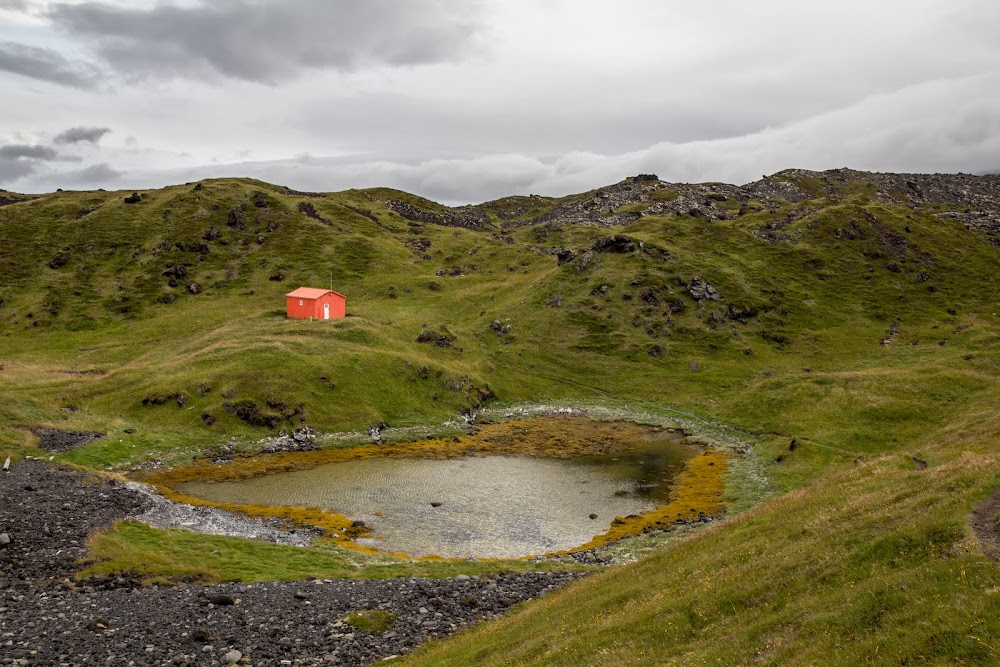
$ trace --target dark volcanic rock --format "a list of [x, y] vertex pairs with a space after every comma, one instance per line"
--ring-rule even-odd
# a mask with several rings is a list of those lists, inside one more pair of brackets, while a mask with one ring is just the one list
[[53, 269], [58, 269], [67, 264], [69, 260], [69, 255], [64, 252], [59, 252], [48, 261], [48, 266]]
[[554, 251], [555, 255], [556, 253], [558, 265], [562, 265], [571, 261], [576, 257], [576, 253], [571, 250], [563, 248], [559, 248]]
[[276, 428], [283, 418], [280, 415], [272, 414], [266, 412], [255, 402], [251, 400], [244, 400], [234, 404], [224, 404], [225, 409], [236, 417], [252, 426], [259, 427]]
[[48, 452], [62, 452], [70, 450], [104, 437], [104, 433], [92, 432], [81, 432], [42, 428], [31, 428], [32, 433], [39, 438], [39, 448]]
[[425, 343], [433, 343], [440, 347], [450, 347], [454, 340], [451, 336], [429, 329], [425, 329], [416, 337], [416, 342]]
[[310, 202], [299, 202], [297, 206], [297, 210], [308, 217], [316, 220], [328, 225], [329, 225], [331, 221], [319, 214], [314, 205]]
[[614, 235], [597, 240], [592, 247], [595, 252], [602, 253], [630, 253], [642, 248], [643, 244], [641, 242], [623, 235]]
[[242, 204], [234, 207], [229, 212], [227, 218], [227, 225], [233, 229], [242, 230], [245, 226], [245, 217], [244, 213], [247, 208], [245, 204]]
[[385, 201], [385, 206], [407, 220], [415, 222], [427, 223], [445, 226], [458, 227], [474, 230], [482, 231], [490, 228], [489, 220], [485, 212], [478, 207], [470, 206], [455, 208], [447, 208], [441, 213], [437, 213], [418, 208], [406, 202], [395, 200]]
[[[141, 495], [118, 484], [69, 469], [56, 467], [39, 461], [23, 460], [13, 465], [9, 472], [0, 475], [0, 531], [8, 534], [11, 540], [0, 558], [0, 578], [23, 580], [71, 578], [78, 568], [78, 559], [85, 555], [84, 542], [91, 532], [144, 507], [145, 501]], [[74, 434], [92, 436], [101, 434]]]

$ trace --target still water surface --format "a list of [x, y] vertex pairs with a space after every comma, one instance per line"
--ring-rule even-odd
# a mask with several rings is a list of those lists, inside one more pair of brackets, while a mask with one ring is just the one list
[[436, 554], [449, 557], [514, 557], [572, 548], [607, 530], [614, 517], [646, 512], [667, 501], [671, 481], [693, 450], [675, 441], [649, 442], [633, 451], [611, 455], [562, 459], [492, 456], [445, 460], [413, 459], [365, 459], [326, 464], [307, 470], [278, 473], [240, 482], [191, 482], [178, 486], [179, 491], [208, 500], [231, 503], [321, 507], [366, 522], [376, 537], [357, 540], [383, 550], [420, 555]]

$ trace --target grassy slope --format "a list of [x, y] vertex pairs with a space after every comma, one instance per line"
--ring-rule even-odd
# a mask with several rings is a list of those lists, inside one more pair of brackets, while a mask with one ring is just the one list
[[[523, 614], [434, 649], [429, 662], [470, 659], [548, 664], [600, 655], [612, 662], [724, 662], [784, 662], [836, 655], [846, 663], [924, 656], [981, 660], [998, 628], [973, 627], [976, 614], [995, 625], [997, 575], [976, 553], [963, 522], [971, 500], [995, 481], [997, 424], [990, 411], [999, 372], [996, 251], [957, 224], [875, 201], [863, 186], [849, 190], [835, 203], [809, 202], [719, 223], [684, 217], [645, 218], [622, 231], [669, 255], [601, 255], [584, 271], [531, 249], [559, 245], [579, 250], [612, 232], [592, 227], [564, 227], [543, 237], [533, 226], [515, 230], [512, 244], [488, 233], [407, 222], [376, 201], [394, 197], [433, 211], [435, 206], [390, 190], [352, 191], [305, 199], [262, 183], [221, 180], [148, 192], [140, 204], [123, 205], [121, 193], [59, 193], [0, 209], [0, 451], [26, 452], [31, 440], [18, 425], [107, 430], [110, 437], [58, 458], [95, 466], [124, 466], [152, 457], [176, 462], [230, 435], [261, 436], [221, 408], [224, 401], [303, 403], [306, 422], [327, 430], [357, 428], [382, 420], [395, 424], [438, 422], [474, 401], [478, 389], [488, 385], [501, 400], [608, 399], [669, 404], [755, 432], [763, 458], [772, 486], [796, 491], [625, 570], [616, 570], [532, 606]], [[336, 289], [349, 295], [349, 319], [334, 323], [288, 322], [282, 316], [283, 294], [301, 284], [327, 285], [332, 269]], [[785, 229], [797, 243], [768, 244], [749, 232], [794, 210], [801, 215]], [[721, 289], [725, 301], [696, 303], [681, 285], [697, 274]], [[456, 336], [450, 349], [414, 342], [424, 325]], [[711, 318], [730, 304], [759, 311], [745, 324]], [[188, 249], [214, 224], [223, 234], [203, 257]], [[189, 397], [185, 405], [142, 406], [141, 398], [180, 392]], [[175, 289], [161, 276], [168, 262], [185, 263], [188, 273]], [[228, 210], [247, 202], [243, 231], [226, 226]], [[833, 231], [862, 220], [860, 239], [837, 239]], [[914, 453], [929, 459], [931, 468], [917, 474], [908, 463]], [[310, 219], [295, 209], [304, 200], [329, 222]], [[509, 337], [489, 331], [494, 318], [513, 326]], [[906, 240], [901, 252], [882, 242], [888, 231]], [[879, 347], [894, 321], [901, 325], [893, 344]], [[666, 316], [665, 300], [679, 299], [683, 311]], [[46, 264], [61, 251], [69, 260], [59, 269]], [[416, 252], [406, 244], [428, 238], [428, 250]], [[264, 193], [268, 207], [252, 206], [253, 192]], [[379, 225], [345, 207], [372, 211]], [[178, 295], [171, 304], [157, 302], [166, 290]], [[548, 211], [552, 200], [525, 203]], [[460, 266], [464, 276], [436, 276]], [[655, 288], [658, 304], [641, 298]], [[793, 435], [804, 444], [788, 453]], [[193, 279], [202, 293], [184, 291]], [[203, 411], [218, 419], [205, 427]], [[558, 293], [561, 307], [545, 304]]]
[[[918, 439], [911, 449], [874, 458], [864, 463], [831, 466], [822, 480], [766, 503], [730, 522], [714, 526], [673, 548], [659, 551], [641, 562], [595, 576], [516, 614], [422, 651], [407, 664], [447, 665], [578, 665], [599, 661], [603, 664], [776, 664], [785, 665], [929, 664], [997, 664], [1000, 658], [996, 637], [1000, 631], [1000, 568], [983, 556], [966, 522], [972, 503], [998, 480], [1000, 421], [994, 409], [1000, 393], [994, 389], [946, 426]], [[930, 463], [926, 470], [916, 471], [909, 455], [912, 451]]]

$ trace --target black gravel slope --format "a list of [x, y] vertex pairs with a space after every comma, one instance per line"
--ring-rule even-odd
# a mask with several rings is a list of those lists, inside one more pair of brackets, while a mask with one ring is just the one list
[[[35, 461], [22, 461], [0, 476], [0, 664], [55, 665], [222, 665], [236, 660], [245, 665], [365, 665], [409, 650], [430, 638], [444, 636], [465, 625], [503, 613], [514, 604], [546, 593], [581, 575], [566, 573], [533, 573], [444, 579], [334, 580], [195, 586], [140, 587], [127, 576], [78, 583], [73, 577], [86, 537], [93, 531], [144, 507], [142, 495], [121, 485]], [[350, 612], [378, 609], [397, 617], [389, 631], [371, 634], [355, 630], [342, 620]]]

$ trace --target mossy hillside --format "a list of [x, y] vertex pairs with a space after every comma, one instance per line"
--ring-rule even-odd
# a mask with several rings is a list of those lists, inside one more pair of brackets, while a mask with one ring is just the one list
[[[445, 209], [395, 191], [353, 191], [309, 197], [255, 181], [227, 179], [146, 192], [139, 204], [124, 204], [123, 193], [58, 193], [0, 209], [0, 229], [10, 256], [3, 266], [2, 357], [7, 422], [101, 429], [117, 435], [69, 457], [90, 464], [121, 465], [235, 434], [259, 435], [222, 406], [252, 399], [266, 412], [292, 414], [280, 427], [307, 423], [330, 431], [372, 423], [437, 422], [477, 403], [489, 388], [501, 400], [615, 396], [673, 404], [750, 428], [791, 435], [811, 432], [817, 442], [858, 443], [857, 451], [878, 450], [910, 434], [878, 429], [888, 413], [913, 434], [982, 388], [997, 361], [991, 353], [994, 250], [953, 222], [876, 202], [861, 187], [833, 201], [810, 201], [720, 222], [682, 216], [644, 217], [624, 230], [652, 252], [598, 254], [582, 271], [575, 261], [560, 266], [545, 250], [555, 245], [583, 251], [611, 230], [567, 224], [543, 235], [531, 225], [502, 234], [413, 222], [384, 207], [390, 198], [437, 212]], [[332, 270], [335, 288], [349, 294], [348, 319], [326, 323], [288, 321], [282, 315], [284, 293], [298, 284], [328, 285]], [[763, 223], [788, 219], [793, 242], [770, 243], [753, 234]], [[719, 288], [724, 300], [696, 302], [684, 287], [696, 275]], [[415, 341], [424, 330], [448, 331], [450, 347]], [[142, 405], [142, 399], [184, 394], [184, 404]], [[835, 231], [861, 220], [857, 239], [837, 238]], [[186, 266], [183, 278], [162, 275], [170, 266]], [[890, 346], [878, 346], [897, 322], [899, 331]], [[511, 327], [509, 334], [492, 331], [494, 319]], [[48, 263], [61, 252], [67, 262], [53, 270]], [[302, 203], [311, 205], [316, 218], [298, 211]], [[203, 240], [214, 227], [221, 236]]]

